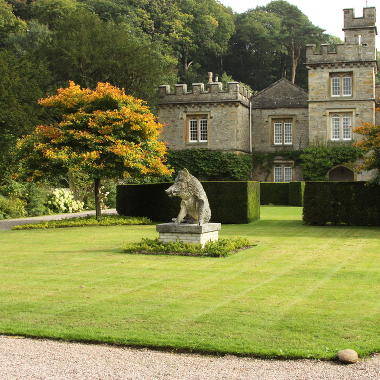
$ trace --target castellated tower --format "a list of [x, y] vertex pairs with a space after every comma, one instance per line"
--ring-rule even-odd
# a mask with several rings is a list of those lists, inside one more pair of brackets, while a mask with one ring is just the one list
[[372, 7], [363, 9], [363, 17], [355, 17], [354, 9], [344, 9], [344, 24], [345, 40], [344, 44], [330, 45], [324, 44], [319, 49], [314, 45], [307, 45], [307, 58], [306, 63], [309, 73], [309, 143], [322, 142], [350, 142], [359, 137], [352, 133], [352, 128], [364, 122], [375, 123], [375, 76], [377, 71], [375, 39], [377, 34], [376, 25], [376, 10]]
[[220, 82], [211, 82], [206, 85], [202, 83], [194, 83], [189, 90], [185, 84], [177, 84], [174, 91], [169, 85], [160, 86], [158, 116], [160, 121], [169, 126], [163, 130], [162, 139], [167, 142], [170, 149], [177, 150], [196, 148], [200, 148], [238, 152], [250, 152], [251, 147], [250, 104], [251, 92], [237, 82], [229, 82], [225, 90]]

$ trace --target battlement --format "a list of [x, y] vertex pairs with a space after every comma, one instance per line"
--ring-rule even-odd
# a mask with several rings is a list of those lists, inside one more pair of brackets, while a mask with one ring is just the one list
[[376, 27], [376, 7], [367, 7], [363, 9], [363, 17], [355, 17], [355, 13], [354, 9], [344, 9], [344, 29], [342, 30], [349, 29], [354, 29], [370, 27]]
[[319, 48], [314, 44], [306, 45], [306, 64], [329, 63], [352, 62], [372, 62], [376, 61], [376, 50], [369, 44], [335, 44], [337, 45], [322, 44]]
[[189, 91], [187, 84], [176, 84], [174, 90], [168, 85], [163, 85], [159, 87], [159, 105], [168, 104], [200, 103], [236, 102], [239, 102], [245, 105], [248, 105], [252, 94], [246, 87], [237, 82], [228, 82], [226, 89], [223, 89], [223, 84], [220, 82], [212, 82], [205, 85], [204, 83], [193, 83]]

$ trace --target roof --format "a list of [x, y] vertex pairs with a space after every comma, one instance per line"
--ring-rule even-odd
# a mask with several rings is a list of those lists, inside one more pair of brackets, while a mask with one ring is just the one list
[[274, 109], [275, 108], [308, 108], [308, 93], [303, 89], [290, 82], [288, 79], [283, 78], [269, 86], [257, 94], [252, 99], [252, 108]]

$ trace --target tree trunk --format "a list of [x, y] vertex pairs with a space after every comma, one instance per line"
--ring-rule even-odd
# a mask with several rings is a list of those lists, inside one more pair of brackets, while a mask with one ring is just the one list
[[96, 178], [94, 181], [94, 190], [95, 202], [96, 214], [96, 218], [98, 221], [101, 217], [101, 212], [100, 193], [100, 187], [101, 183], [100, 178]]
[[298, 46], [297, 48], [293, 42], [292, 47], [292, 52], [291, 75], [291, 80], [293, 84], [295, 84], [296, 74], [297, 69], [299, 61], [301, 54], [301, 50]]

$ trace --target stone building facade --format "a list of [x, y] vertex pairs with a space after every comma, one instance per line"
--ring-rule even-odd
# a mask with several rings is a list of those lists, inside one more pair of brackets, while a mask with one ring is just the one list
[[[269, 171], [260, 170], [253, 174], [253, 179], [264, 181], [289, 181], [302, 179], [302, 171], [286, 158], [285, 151], [300, 150], [312, 144], [321, 143], [350, 143], [360, 137], [352, 133], [352, 128], [364, 122], [373, 123], [380, 123], [380, 113], [375, 111], [380, 94], [380, 86], [376, 86], [375, 81], [377, 70], [375, 38], [377, 33], [376, 26], [376, 9], [371, 7], [363, 9], [363, 17], [355, 17], [353, 9], [344, 9], [344, 27], [345, 39], [344, 43], [335, 45], [307, 45], [306, 64], [308, 71], [309, 93], [283, 78], [257, 94], [253, 95], [243, 86], [236, 82], [229, 82], [226, 90], [221, 83], [210, 80], [208, 84], [193, 84], [190, 90], [183, 84], [176, 85], [174, 91], [168, 86], [161, 86], [158, 115], [160, 121], [166, 125], [162, 137], [171, 149], [203, 148], [247, 153], [258, 152], [275, 154], [273, 165]], [[368, 179], [368, 173], [355, 174], [347, 168], [332, 168], [325, 176], [344, 178], [344, 172], [347, 179]]]

